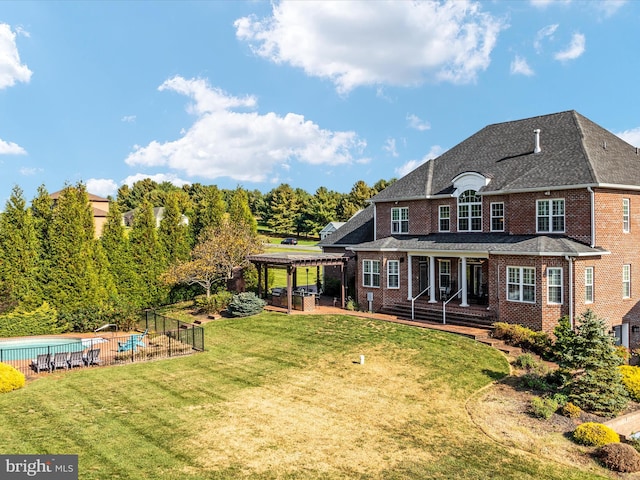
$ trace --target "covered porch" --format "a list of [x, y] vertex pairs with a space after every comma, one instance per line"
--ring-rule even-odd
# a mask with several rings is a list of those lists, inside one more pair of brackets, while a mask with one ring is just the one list
[[[286, 307], [288, 314], [292, 312], [294, 305], [294, 293], [297, 289], [297, 269], [304, 268], [316, 267], [316, 278], [320, 278], [320, 267], [327, 266], [340, 267], [340, 307], [345, 309], [345, 299], [346, 271], [345, 266], [350, 257], [336, 253], [321, 253], [315, 254], [295, 253], [266, 253], [257, 255], [252, 255], [246, 258], [255, 265], [258, 271], [258, 295], [264, 299], [269, 291], [268, 282], [268, 274], [269, 268], [286, 269], [287, 284], [285, 289], [280, 292], [278, 306]], [[309, 301], [305, 298], [300, 298], [303, 310]], [[320, 292], [316, 289], [315, 294], [319, 296]], [[282, 302], [285, 297], [286, 301]]]

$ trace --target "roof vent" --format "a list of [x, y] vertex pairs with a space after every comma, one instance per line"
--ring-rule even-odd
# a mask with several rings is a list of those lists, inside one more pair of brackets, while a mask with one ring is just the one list
[[540, 129], [535, 129], [534, 131], [535, 137], [535, 141], [534, 154], [537, 154], [541, 152], [540, 141]]

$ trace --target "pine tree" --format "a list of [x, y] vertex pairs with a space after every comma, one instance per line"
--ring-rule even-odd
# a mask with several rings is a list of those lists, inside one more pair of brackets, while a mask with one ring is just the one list
[[163, 249], [165, 258], [168, 263], [171, 263], [188, 259], [191, 248], [190, 233], [188, 225], [185, 221], [178, 202], [178, 197], [176, 193], [170, 192], [166, 196], [163, 216], [158, 231], [158, 239]]
[[305, 224], [305, 231], [315, 236], [329, 223], [336, 220], [336, 211], [340, 198], [340, 194], [334, 191], [330, 191], [325, 187], [319, 187], [315, 192], [314, 196], [310, 197], [308, 201], [303, 208], [302, 218]]
[[200, 233], [209, 228], [217, 228], [221, 223], [226, 211], [226, 205], [223, 199], [222, 192], [215, 186], [201, 187], [201, 188], [194, 187], [195, 192], [192, 196], [194, 215], [190, 222], [192, 229], [192, 235], [194, 239], [199, 239]]
[[118, 296], [124, 301], [131, 303], [135, 303], [135, 299], [133, 287], [135, 267], [132, 261], [128, 237], [126, 236], [119, 205], [115, 202], [110, 202], [107, 218], [100, 240], [108, 262], [108, 268], [114, 280]]
[[620, 411], [626, 406], [627, 400], [625, 391], [622, 381], [622, 377], [617, 367], [621, 364], [622, 360], [616, 352], [613, 338], [606, 333], [606, 325], [604, 320], [598, 318], [591, 310], [587, 310], [577, 321], [576, 329], [572, 332], [568, 323], [568, 319], [564, 319], [556, 329], [557, 340], [555, 350], [559, 365], [565, 376], [564, 388], [568, 391], [570, 400], [585, 410], [604, 415], [612, 415]]
[[137, 301], [137, 306], [146, 307], [160, 305], [165, 301], [167, 292], [160, 282], [160, 276], [167, 264], [157, 235], [155, 218], [153, 214], [153, 207], [149, 201], [143, 201], [141, 205], [137, 208], [133, 220], [133, 224], [129, 236], [132, 261], [136, 268], [132, 290]]
[[282, 184], [267, 194], [267, 203], [266, 222], [267, 226], [277, 233], [284, 234], [289, 234], [297, 231], [297, 221], [300, 208], [295, 192], [288, 184]]
[[22, 190], [16, 185], [6, 205], [5, 210], [0, 217], [0, 290], [2, 297], [0, 309], [7, 312], [17, 305], [26, 309], [33, 309], [40, 305], [42, 301], [41, 285], [38, 281], [37, 269], [39, 265], [38, 244], [32, 213], [27, 209]]
[[257, 233], [257, 223], [254, 216], [251, 211], [248, 201], [248, 196], [246, 191], [240, 187], [237, 187], [235, 191], [232, 193], [229, 204], [229, 218], [232, 224], [240, 224], [244, 225], [254, 233]]

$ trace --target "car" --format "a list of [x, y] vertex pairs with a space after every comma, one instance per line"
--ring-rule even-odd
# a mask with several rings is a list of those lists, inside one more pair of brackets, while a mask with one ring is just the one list
[[281, 242], [281, 244], [290, 245], [297, 245], [298, 242], [296, 238], [292, 238], [290, 237], [288, 238], [284, 238]]

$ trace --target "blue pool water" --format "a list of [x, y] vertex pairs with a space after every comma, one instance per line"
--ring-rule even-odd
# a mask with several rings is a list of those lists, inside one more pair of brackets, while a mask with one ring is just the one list
[[35, 359], [37, 355], [49, 353], [53, 356], [53, 354], [61, 352], [67, 352], [82, 351], [85, 347], [83, 340], [79, 338], [41, 337], [32, 337], [9, 340], [0, 340], [0, 361]]

